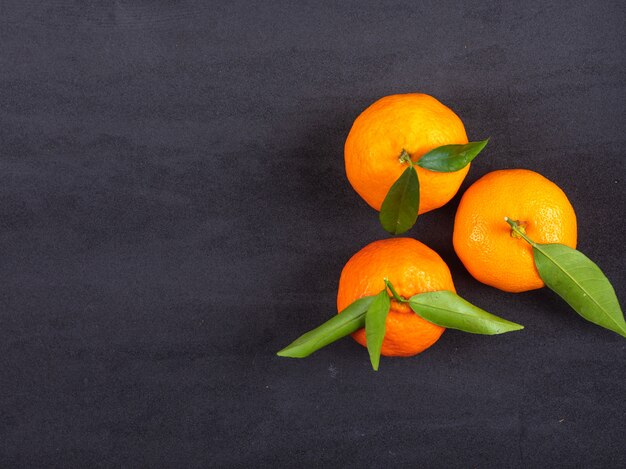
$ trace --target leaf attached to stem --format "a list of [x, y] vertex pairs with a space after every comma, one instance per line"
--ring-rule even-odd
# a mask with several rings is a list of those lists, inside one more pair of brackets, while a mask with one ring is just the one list
[[530, 243], [533, 249], [534, 261], [540, 276], [546, 285], [563, 299], [580, 315], [587, 320], [600, 326], [613, 331], [626, 338], [626, 322], [613, 287], [607, 278], [597, 265], [581, 252], [561, 244], [544, 244], [536, 243], [520, 230], [518, 223], [505, 216], [505, 221], [525, 240]]

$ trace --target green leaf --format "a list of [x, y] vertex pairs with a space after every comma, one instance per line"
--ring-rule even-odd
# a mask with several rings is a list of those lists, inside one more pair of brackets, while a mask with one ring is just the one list
[[391, 187], [382, 204], [379, 216], [379, 219], [384, 229], [392, 234], [400, 234], [405, 232], [411, 228], [415, 223], [418, 213], [420, 196], [419, 191], [419, 182], [416, 171], [411, 164]]
[[443, 327], [455, 329], [476, 334], [493, 335], [523, 329], [522, 325], [509, 321], [489, 313], [473, 305], [451, 291], [441, 290], [443, 291], [428, 292], [415, 295], [409, 299], [409, 305], [417, 315], [430, 322]]
[[541, 244], [533, 243], [533, 250], [535, 263], [540, 276], [547, 286], [555, 292], [569, 304], [576, 312], [589, 321], [626, 337], [626, 323], [613, 287], [598, 266], [581, 252], [561, 244]]
[[483, 149], [487, 144], [489, 139], [476, 142], [470, 142], [466, 144], [446, 145], [435, 148], [424, 155], [417, 161], [417, 165], [429, 170], [439, 172], [452, 172], [460, 170], [469, 164]]
[[304, 358], [323, 347], [360, 329], [365, 326], [365, 313], [376, 296], [368, 296], [359, 299], [352, 303], [340, 313], [316, 328], [304, 334], [289, 345], [278, 352], [277, 355], [286, 357], [297, 358]]
[[367, 347], [373, 369], [377, 372], [379, 365], [381, 350], [386, 328], [386, 320], [390, 307], [390, 299], [385, 289], [375, 296], [365, 315], [365, 326]]

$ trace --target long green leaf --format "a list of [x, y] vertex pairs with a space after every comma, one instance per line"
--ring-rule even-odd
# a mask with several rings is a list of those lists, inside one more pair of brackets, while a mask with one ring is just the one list
[[385, 334], [386, 328], [386, 320], [390, 307], [390, 300], [386, 288], [375, 296], [365, 315], [365, 326], [367, 347], [373, 369], [377, 371], [379, 366], [381, 349]]
[[368, 296], [357, 300], [351, 304], [340, 313], [316, 328], [304, 334], [289, 345], [278, 352], [277, 355], [286, 357], [297, 358], [304, 358], [323, 347], [364, 327], [365, 325], [365, 313], [376, 296]]
[[456, 329], [466, 332], [477, 334], [493, 335], [523, 329], [522, 325], [504, 319], [489, 313], [473, 305], [451, 291], [443, 290], [442, 291], [428, 292], [415, 295], [409, 299], [409, 305], [417, 315], [430, 322], [443, 327]]
[[555, 292], [569, 304], [576, 312], [589, 321], [626, 337], [626, 323], [614, 290], [610, 282], [597, 265], [582, 253], [563, 244], [540, 244], [534, 243], [533, 250], [535, 263], [540, 276], [547, 286]]
[[460, 170], [469, 164], [484, 148], [490, 139], [485, 140], [476, 142], [470, 142], [466, 144], [446, 145], [438, 147], [425, 154], [418, 160], [417, 165], [426, 169], [437, 172], [452, 172]]
[[415, 223], [418, 213], [420, 196], [419, 191], [419, 182], [415, 168], [411, 165], [404, 171], [398, 179], [391, 187], [384, 200], [380, 210], [379, 219], [381, 224], [386, 231], [392, 234], [400, 234], [405, 232], [411, 228]]

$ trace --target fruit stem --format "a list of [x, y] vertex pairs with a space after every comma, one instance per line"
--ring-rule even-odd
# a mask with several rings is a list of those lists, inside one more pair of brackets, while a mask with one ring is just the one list
[[384, 280], [385, 284], [389, 289], [391, 292], [394, 299], [399, 302], [406, 303], [408, 302], [408, 300], [399, 295], [390, 281], [386, 278]]
[[399, 161], [402, 163], [408, 163], [411, 167], [413, 166], [413, 162], [409, 153], [404, 149], [402, 149], [401, 156], [400, 154]]
[[520, 226], [517, 221], [513, 220], [508, 217], [505, 216], [504, 219], [511, 227], [512, 230], [518, 235], [526, 241], [532, 246], [536, 246], [536, 243], [527, 236], [524, 230]]

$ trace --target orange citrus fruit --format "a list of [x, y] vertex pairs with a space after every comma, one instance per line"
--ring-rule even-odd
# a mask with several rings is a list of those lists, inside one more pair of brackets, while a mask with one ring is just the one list
[[518, 221], [530, 238], [537, 243], [560, 243], [575, 249], [577, 240], [577, 225], [575, 212], [564, 192], [555, 184], [538, 173], [523, 169], [493, 171], [487, 174], [470, 186], [461, 199], [455, 218], [453, 242], [456, 253], [472, 276], [483, 283], [508, 292], [521, 292], [540, 288], [545, 285], [539, 276], [534, 263], [532, 247], [511, 230], [504, 217]]
[[[374, 209], [380, 210], [383, 201], [390, 188], [408, 166], [399, 159], [403, 149], [409, 153], [414, 163], [430, 150], [443, 145], [468, 143], [464, 125], [455, 113], [436, 99], [426, 94], [402, 94], [383, 97], [364, 110], [356, 119], [346, 140], [344, 151], [346, 172], [350, 183], [357, 193]], [[456, 193], [469, 170], [468, 165], [459, 171], [447, 173], [430, 171], [415, 165], [420, 183], [420, 199], [419, 214], [444, 206]]]
[[[337, 300], [337, 306], [339, 313], [360, 297], [375, 295], [385, 288], [385, 277], [393, 284], [399, 295], [407, 299], [416, 294], [429, 291], [448, 290], [455, 292], [450, 272], [446, 264], [437, 253], [419, 241], [409, 238], [392, 238], [373, 242], [359, 251], [347, 262], [340, 276]], [[445, 329], [429, 322], [416, 315], [407, 304], [398, 302], [392, 299], [389, 313], [386, 320], [386, 330], [381, 353], [386, 356], [409, 356], [417, 354], [434, 344], [439, 338]], [[351, 335], [359, 344], [366, 346], [366, 331], [362, 329]]]

